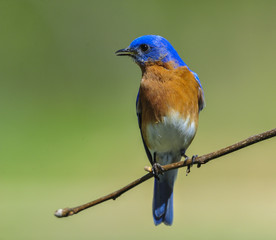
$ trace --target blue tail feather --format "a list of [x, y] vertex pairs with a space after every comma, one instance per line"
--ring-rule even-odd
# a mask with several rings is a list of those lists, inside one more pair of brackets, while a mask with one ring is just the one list
[[158, 225], [163, 222], [167, 225], [172, 225], [173, 219], [173, 188], [175, 176], [176, 175], [172, 174], [164, 173], [164, 175], [160, 176], [160, 180], [155, 179], [154, 187], [153, 208], [153, 213], [154, 225]]

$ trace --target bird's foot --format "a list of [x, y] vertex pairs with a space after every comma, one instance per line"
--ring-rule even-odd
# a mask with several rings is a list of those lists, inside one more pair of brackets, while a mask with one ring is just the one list
[[[191, 159], [192, 159], [192, 163], [187, 166], [186, 175], [187, 177], [190, 172], [190, 168], [193, 166], [195, 158], [197, 158], [198, 155], [193, 155]], [[184, 161], [186, 161], [190, 158], [188, 156], [184, 155], [185, 159]], [[198, 167], [201, 167], [199, 165], [198, 163]]]
[[160, 179], [158, 176], [159, 174], [163, 175], [164, 171], [164, 168], [158, 163], [154, 163], [152, 166], [152, 172], [154, 176], [157, 180], [161, 180]]

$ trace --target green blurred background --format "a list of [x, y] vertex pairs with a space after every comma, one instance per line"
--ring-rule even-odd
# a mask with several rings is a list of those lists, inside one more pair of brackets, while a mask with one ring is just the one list
[[175, 215], [173, 227], [154, 226], [151, 214], [152, 191], [153, 185], [152, 179], [114, 201], [107, 202], [72, 217], [59, 220], [52, 215], [57, 208], [76, 206], [106, 194], [145, 174], [143, 167], [149, 164], [141, 142], [135, 111], [135, 102], [141, 76], [140, 69], [129, 59], [116, 57], [114, 51], [127, 46], [136, 37], [147, 34], [158, 34], [167, 37], [191, 69], [198, 73], [205, 91], [207, 106], [201, 114], [197, 136], [188, 151], [188, 155], [208, 153], [250, 136], [276, 127], [276, 90], [275, 64], [276, 48], [276, 1], [144, 1], [32, 0], [0, 0], [0, 160], [0, 239], [204, 239], [276, 239], [276, 178], [275, 139], [266, 141], [214, 161], [198, 169], [194, 168], [187, 178], [183, 169], [179, 173], [175, 189]]

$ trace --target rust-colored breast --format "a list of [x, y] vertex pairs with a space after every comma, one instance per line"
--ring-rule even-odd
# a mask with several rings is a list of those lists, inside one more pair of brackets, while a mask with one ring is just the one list
[[197, 128], [199, 108], [199, 97], [201, 97], [199, 91], [199, 86], [192, 73], [188, 69], [187, 67], [182, 67], [174, 68], [172, 64], [158, 64], [156, 65], [150, 65], [145, 68], [143, 72], [143, 76], [140, 87], [139, 105], [142, 116], [142, 132], [145, 137], [146, 131], [145, 129], [148, 123], [157, 123], [162, 121], [162, 117], [167, 116], [172, 111], [178, 112], [183, 119], [189, 118], [190, 120], [194, 122]]

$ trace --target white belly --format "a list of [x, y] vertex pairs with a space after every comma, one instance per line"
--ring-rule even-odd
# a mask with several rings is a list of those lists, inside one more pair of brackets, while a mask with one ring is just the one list
[[185, 119], [181, 118], [177, 112], [171, 112], [170, 116], [163, 117], [161, 122], [147, 125], [147, 137], [150, 147], [151, 152], [163, 153], [174, 152], [180, 153], [181, 150], [186, 150], [191, 142], [196, 132], [196, 127], [194, 122], [190, 120], [190, 116]]

